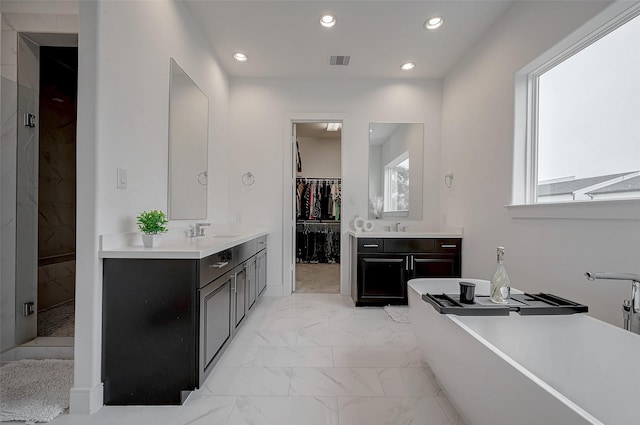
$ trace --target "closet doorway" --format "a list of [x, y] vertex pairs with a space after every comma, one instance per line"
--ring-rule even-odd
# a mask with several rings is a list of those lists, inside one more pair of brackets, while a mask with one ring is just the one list
[[298, 293], [323, 293], [340, 294], [340, 269], [342, 202], [341, 159], [341, 123], [317, 122], [294, 123], [295, 145], [295, 192], [294, 197], [296, 222], [295, 227], [295, 276], [294, 291]]

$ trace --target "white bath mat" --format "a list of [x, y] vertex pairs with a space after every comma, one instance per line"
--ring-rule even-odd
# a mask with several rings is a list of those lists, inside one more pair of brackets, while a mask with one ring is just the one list
[[22, 421], [27, 423], [44, 422], [49, 422], [62, 413], [69, 407], [70, 390], [73, 382], [73, 360], [48, 359], [50, 360], [22, 360], [10, 363], [0, 368], [0, 421]]
[[411, 323], [409, 311], [409, 307], [403, 306], [394, 306], [388, 305], [384, 307], [384, 309], [392, 320], [396, 322], [403, 323]]

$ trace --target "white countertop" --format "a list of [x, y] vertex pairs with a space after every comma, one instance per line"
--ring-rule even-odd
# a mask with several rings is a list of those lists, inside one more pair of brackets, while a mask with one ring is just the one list
[[100, 241], [99, 258], [128, 258], [151, 259], [199, 259], [231, 248], [251, 240], [269, 234], [265, 229], [251, 228], [246, 228], [237, 228], [230, 231], [212, 231], [208, 229], [212, 234], [201, 237], [189, 238], [185, 237], [181, 231], [174, 231], [167, 235], [162, 235], [163, 239], [159, 247], [151, 248], [146, 248], [142, 245], [141, 234], [136, 232], [111, 235], [100, 235]]

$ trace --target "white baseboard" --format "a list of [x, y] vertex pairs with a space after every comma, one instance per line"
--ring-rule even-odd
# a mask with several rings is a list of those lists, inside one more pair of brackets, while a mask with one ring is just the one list
[[70, 396], [70, 406], [69, 413], [73, 415], [75, 414], [82, 415], [89, 415], [95, 413], [103, 407], [103, 402], [104, 398], [103, 393], [103, 385], [101, 382], [99, 385], [89, 388], [81, 388], [75, 387], [71, 389]]
[[20, 346], [15, 347], [0, 354], [0, 362], [10, 362], [25, 359], [74, 359], [74, 341], [72, 337], [39, 337]]

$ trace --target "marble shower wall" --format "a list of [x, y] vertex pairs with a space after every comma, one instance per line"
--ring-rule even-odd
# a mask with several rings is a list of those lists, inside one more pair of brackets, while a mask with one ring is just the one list
[[67, 261], [38, 266], [38, 312], [46, 309], [74, 299], [75, 295], [75, 260]]
[[[18, 32], [45, 33], [78, 33], [78, 16], [67, 11], [62, 14], [7, 13], [1, 12], [1, 48], [0, 65], [1, 121], [2, 127], [0, 145], [1, 177], [0, 188], [0, 257], [0, 353], [10, 350], [17, 345], [16, 327], [16, 218], [17, 198], [16, 194], [17, 154], [17, 126], [18, 122], [17, 105], [18, 94], [17, 71]], [[25, 8], [29, 2], [24, 2]]]

